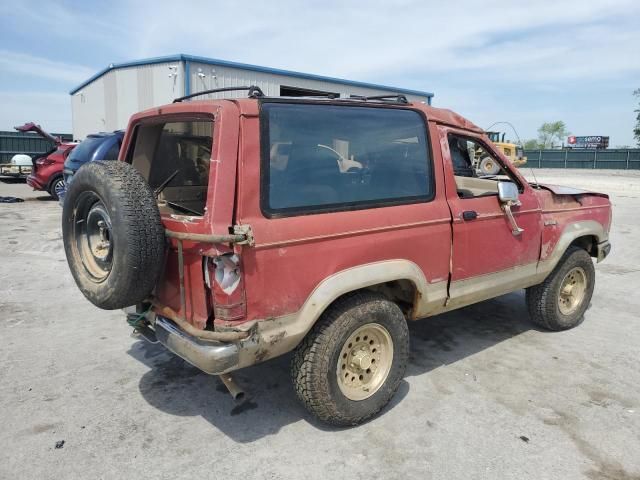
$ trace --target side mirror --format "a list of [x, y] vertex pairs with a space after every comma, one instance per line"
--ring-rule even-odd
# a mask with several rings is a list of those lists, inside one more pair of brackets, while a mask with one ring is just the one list
[[503, 181], [498, 183], [498, 192], [499, 198], [501, 203], [508, 203], [517, 204], [518, 200], [519, 192], [516, 183]]
[[520, 206], [520, 203], [518, 199], [519, 195], [518, 187], [515, 183], [503, 181], [498, 183], [498, 191], [499, 199], [502, 204], [502, 208], [510, 225], [513, 236], [519, 236], [524, 230], [518, 226], [511, 210], [511, 206]]

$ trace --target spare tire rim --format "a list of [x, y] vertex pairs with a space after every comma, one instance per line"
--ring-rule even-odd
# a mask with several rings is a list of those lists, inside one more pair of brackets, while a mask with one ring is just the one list
[[96, 281], [103, 281], [111, 272], [113, 256], [112, 225], [108, 211], [100, 198], [94, 192], [83, 192], [78, 198], [74, 210], [74, 236], [78, 254], [87, 273]]
[[587, 277], [585, 271], [580, 267], [576, 267], [568, 271], [561, 283], [558, 299], [558, 304], [560, 312], [564, 315], [571, 315], [581, 306], [585, 298], [587, 289]]
[[341, 391], [349, 400], [356, 401], [364, 400], [377, 392], [387, 379], [393, 362], [393, 341], [387, 329], [378, 323], [369, 323], [355, 330], [344, 343], [337, 361], [337, 382]]

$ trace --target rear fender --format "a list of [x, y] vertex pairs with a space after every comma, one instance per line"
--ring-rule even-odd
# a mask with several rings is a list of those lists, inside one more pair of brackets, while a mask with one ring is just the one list
[[310, 330], [322, 314], [336, 299], [348, 293], [383, 283], [398, 280], [409, 280], [415, 287], [416, 297], [411, 318], [420, 318], [442, 307], [446, 299], [447, 291], [447, 281], [428, 283], [422, 270], [413, 262], [399, 259], [372, 263], [351, 268], [338, 272], [322, 281], [314, 290], [299, 311], [289, 315], [247, 323], [244, 327], [252, 329], [254, 333], [247, 339], [242, 341], [239, 353], [240, 361], [239, 368], [257, 363], [283, 354], [295, 348]]

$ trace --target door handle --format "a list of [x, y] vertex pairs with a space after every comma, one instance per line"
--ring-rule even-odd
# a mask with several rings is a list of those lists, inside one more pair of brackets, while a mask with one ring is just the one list
[[478, 216], [477, 212], [472, 210], [467, 210], [469, 211], [464, 211], [462, 214], [462, 219], [466, 221], [473, 220], [477, 218]]

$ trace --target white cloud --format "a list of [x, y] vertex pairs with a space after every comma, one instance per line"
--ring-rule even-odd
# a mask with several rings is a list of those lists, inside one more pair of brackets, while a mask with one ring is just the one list
[[[0, 11], [7, 24], [11, 23], [18, 30], [26, 30], [33, 33], [35, 39], [40, 34], [46, 33], [45, 38], [64, 38], [87, 45], [94, 41], [101, 42], [113, 42], [117, 38], [127, 33], [122, 29], [118, 16], [126, 11], [126, 3], [119, 9], [113, 8], [110, 12], [109, 8], [114, 4], [96, 4], [93, 11], [84, 12], [83, 8], [92, 4], [80, 5], [75, 8], [71, 8], [58, 1], [37, 2], [15, 2], [7, 3]], [[129, 47], [124, 41], [119, 45], [124, 52]]]
[[[504, 118], [517, 124], [523, 136], [535, 136], [535, 128], [544, 121], [559, 119], [599, 133], [608, 128], [617, 129], [617, 143], [631, 143], [631, 125], [627, 125], [626, 110], [633, 110], [633, 102], [621, 90], [639, 88], [640, 64], [637, 48], [640, 43], [640, 3], [636, 0], [533, 0], [521, 3], [502, 0], [439, 2], [419, 0], [382, 1], [378, 0], [345, 2], [338, 0], [309, 1], [245, 2], [150, 0], [133, 2], [118, 0], [103, 8], [86, 3], [73, 8], [51, 1], [34, 8], [29, 4], [18, 4], [2, 14], [23, 27], [37, 29], [63, 46], [76, 41], [86, 42], [95, 53], [94, 62], [103, 67], [110, 63], [177, 53], [186, 53], [436, 92], [436, 104], [456, 108], [480, 125]], [[77, 84], [97, 71], [73, 63], [73, 58], [62, 61], [0, 51], [0, 72], [16, 75], [34, 75]], [[622, 112], [618, 119], [603, 126], [606, 117], [576, 112], [575, 104], [595, 91], [603, 110]], [[512, 95], [511, 101], [504, 96], [506, 90]]]
[[15, 126], [32, 121], [41, 125], [46, 131], [58, 133], [71, 133], [71, 103], [69, 95], [65, 93], [54, 93], [34, 91], [28, 92], [0, 91], [0, 126], [4, 129], [11, 129]]
[[68, 83], [78, 83], [88, 78], [96, 72], [92, 69], [84, 66], [68, 63], [55, 59], [50, 59], [19, 53], [4, 50], [0, 50], [0, 69], [3, 73], [3, 77], [8, 79], [9, 76], [15, 76], [19, 79], [25, 77], [41, 78], [60, 81]]
[[[640, 2], [630, 0], [585, 2], [581, 0], [512, 2], [466, 0], [453, 2], [306, 2], [281, 1], [276, 4], [236, 4], [227, 2], [213, 6], [209, 1], [162, 4], [163, 8], [151, 8], [148, 2], [136, 2], [130, 6], [126, 20], [132, 45], [139, 56], [159, 55], [181, 51], [291, 69], [370, 80], [419, 72], [425, 74], [463, 70], [488, 72], [498, 79], [518, 75], [526, 82], [528, 73], [550, 78], [576, 78], [583, 75], [587, 65], [596, 76], [612, 76], [622, 71], [639, 71], [639, 62], [629, 62], [629, 55], [640, 42], [640, 33], [634, 23], [624, 21], [640, 14]], [[607, 53], [596, 63], [588, 56], [591, 49]], [[423, 81], [428, 91], [428, 77]]]

